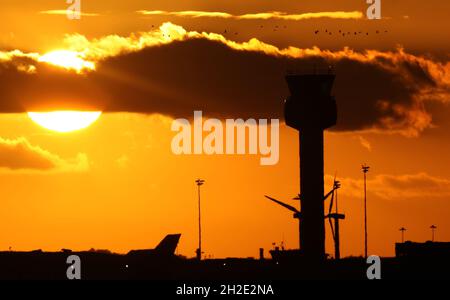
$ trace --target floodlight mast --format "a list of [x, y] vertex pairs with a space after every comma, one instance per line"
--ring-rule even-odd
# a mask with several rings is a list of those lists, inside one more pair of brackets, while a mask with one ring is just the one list
[[205, 180], [199, 179], [198, 178], [195, 182], [198, 188], [198, 230], [199, 238], [198, 243], [199, 241], [197, 252], [196, 250], [196, 255], [198, 260], [201, 260], [202, 250], [201, 245], [202, 241], [201, 232], [201, 203], [200, 192], [200, 188], [205, 182]]
[[367, 174], [370, 168], [370, 167], [365, 164], [363, 166], [362, 164], [362, 169], [364, 176], [364, 228], [365, 244], [364, 251], [366, 260], [368, 256], [368, 238], [367, 219], [367, 183], [366, 185], [367, 177], [366, 173]]

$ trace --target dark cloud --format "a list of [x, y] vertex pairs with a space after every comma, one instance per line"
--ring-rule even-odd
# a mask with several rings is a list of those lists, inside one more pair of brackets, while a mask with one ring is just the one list
[[26, 138], [22, 137], [15, 139], [5, 139], [0, 137], [0, 169], [6, 169], [12, 171], [61, 171], [65, 172], [72, 171], [86, 171], [89, 167], [89, 163], [85, 154], [79, 154], [75, 159], [66, 161], [62, 159], [58, 156], [37, 146], [31, 145]]
[[434, 90], [439, 91], [435, 97], [442, 100], [442, 93], [448, 96], [448, 67], [433, 61], [407, 54], [402, 51], [384, 53], [375, 51], [361, 54], [346, 50], [335, 53], [312, 48], [306, 55], [300, 49], [274, 50], [261, 43], [244, 49], [228, 41], [224, 42], [205, 38], [197, 37], [179, 40], [113, 56], [109, 56], [97, 62], [96, 71], [79, 74], [38, 62], [35, 72], [23, 72], [11, 67], [11, 63], [0, 65], [0, 79], [2, 83], [0, 109], [4, 112], [56, 108], [96, 108], [113, 112], [118, 111], [167, 114], [176, 117], [191, 117], [194, 110], [203, 110], [206, 115], [217, 117], [267, 118], [282, 118], [283, 101], [289, 94], [284, 78], [287, 69], [294, 69], [306, 72], [313, 70], [314, 66], [325, 67], [333, 65], [337, 76], [333, 92], [338, 102], [338, 124], [334, 130], [361, 130], [370, 129], [400, 131], [409, 134], [416, 134], [431, 125], [431, 117], [425, 110], [424, 102], [434, 97]]

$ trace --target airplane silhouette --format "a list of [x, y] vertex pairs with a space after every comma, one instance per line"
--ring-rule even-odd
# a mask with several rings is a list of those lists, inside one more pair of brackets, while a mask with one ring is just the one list
[[128, 252], [127, 256], [146, 255], [169, 256], [173, 255], [175, 251], [179, 241], [181, 234], [169, 234], [153, 249], [132, 250]]

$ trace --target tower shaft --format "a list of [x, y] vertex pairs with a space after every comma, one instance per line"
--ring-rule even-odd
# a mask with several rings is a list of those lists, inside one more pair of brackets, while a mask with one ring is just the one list
[[300, 155], [300, 188], [302, 196], [301, 206], [302, 216], [300, 234], [300, 247], [306, 255], [311, 257], [316, 256], [322, 256], [325, 252], [325, 235], [324, 212], [324, 180], [323, 139], [323, 130], [320, 128], [304, 128], [299, 131]]
[[324, 130], [336, 124], [337, 114], [336, 103], [334, 97], [330, 95], [335, 76], [329, 73], [322, 74], [288, 75], [286, 79], [291, 95], [286, 101], [284, 109], [286, 125], [299, 130], [300, 156], [300, 175], [301, 211], [302, 217], [300, 221], [300, 248], [306, 257], [313, 260], [325, 258], [325, 232], [324, 209], [324, 161], [323, 157], [324, 135]]

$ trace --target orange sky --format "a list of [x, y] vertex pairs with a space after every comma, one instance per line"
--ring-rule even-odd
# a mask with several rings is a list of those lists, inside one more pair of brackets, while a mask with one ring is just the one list
[[[280, 162], [274, 166], [259, 166], [259, 156], [177, 156], [171, 153], [170, 144], [173, 134], [170, 130], [171, 119], [163, 115], [125, 112], [104, 113], [97, 122], [84, 130], [61, 134], [44, 129], [31, 121], [25, 113], [8, 113], [0, 113], [0, 186], [3, 191], [0, 213], [1, 238], [0, 249], [30, 250], [40, 248], [46, 250], [104, 248], [126, 253], [130, 249], [154, 247], [166, 233], [183, 233], [178, 252], [192, 257], [197, 244], [197, 208], [195, 179], [200, 176], [207, 181], [202, 188], [203, 206], [203, 247], [206, 255], [217, 257], [238, 256], [257, 256], [259, 247], [267, 249], [283, 240], [290, 249], [298, 246], [297, 224], [289, 212], [267, 201], [263, 196], [268, 194], [286, 201], [298, 193], [299, 180], [297, 132], [282, 125], [280, 133]], [[356, 50], [394, 51], [399, 44], [408, 52], [448, 66], [448, 22], [446, 14], [449, 4], [444, 1], [383, 1], [383, 14], [386, 18], [380, 21], [328, 19], [315, 19], [296, 21], [264, 20], [246, 20], [138, 15], [136, 10], [187, 11], [215, 11], [239, 15], [277, 10], [291, 14], [326, 11], [363, 11], [365, 1], [305, 1], [301, 4], [290, 1], [188, 1], [133, 1], [119, 2], [82, 0], [82, 10], [100, 16], [84, 17], [78, 21], [70, 21], [63, 15], [46, 15], [38, 12], [66, 8], [65, 0], [42, 1], [5, 1], [0, 12], [0, 51], [18, 49], [26, 53], [44, 53], [67, 46], [63, 41], [65, 34], [79, 33], [90, 39], [111, 35], [127, 36], [134, 32], [150, 31], [169, 21], [191, 31], [199, 30], [222, 34], [230, 41], [243, 42], [253, 38], [281, 48], [291, 46], [301, 48], [319, 47], [324, 50], [339, 50], [346, 46]], [[399, 227], [407, 227], [406, 239], [423, 242], [431, 237], [430, 224], [438, 225], [436, 239], [449, 241], [450, 237], [450, 202], [449, 141], [448, 101], [426, 103], [432, 122], [412, 135], [386, 130], [332, 132], [325, 135], [325, 155], [326, 191], [332, 186], [329, 179], [336, 171], [344, 186], [339, 192], [340, 209], [348, 216], [341, 227], [342, 255], [359, 255], [363, 253], [363, 213], [360, 165], [365, 161], [372, 167], [369, 177], [369, 253], [393, 256], [395, 242], [400, 240]], [[365, 38], [333, 38], [323, 35], [314, 35], [315, 29], [336, 31], [340, 29], [365, 31], [388, 30], [387, 34]], [[329, 229], [327, 224], [327, 252], [332, 253]], [[239, 32], [237, 36], [224, 35], [225, 27], [230, 32]], [[49, 168], [42, 167], [42, 163], [51, 163]]]

